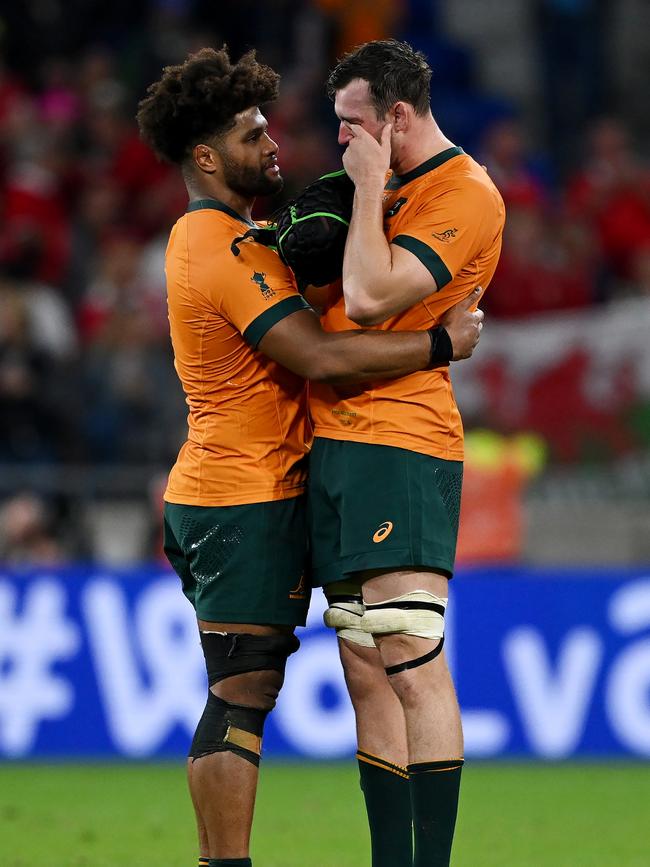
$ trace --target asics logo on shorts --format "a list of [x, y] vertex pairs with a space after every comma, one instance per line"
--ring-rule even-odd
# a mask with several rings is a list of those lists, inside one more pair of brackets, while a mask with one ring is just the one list
[[382, 541], [389, 536], [393, 529], [393, 524], [390, 520], [382, 523], [373, 536], [372, 539], [374, 543], [378, 543]]

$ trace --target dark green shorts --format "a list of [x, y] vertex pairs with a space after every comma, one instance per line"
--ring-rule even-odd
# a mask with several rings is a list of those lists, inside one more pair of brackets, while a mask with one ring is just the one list
[[164, 503], [164, 550], [171, 564], [181, 579], [183, 591], [194, 607], [199, 619], [217, 622], [264, 624], [305, 625], [310, 593], [305, 577], [307, 565], [306, 499], [304, 495], [296, 498], [255, 504], [220, 507], [201, 507]]
[[310, 458], [308, 521], [309, 526], [313, 585], [319, 586], [343, 579], [353, 573], [365, 570], [419, 566], [453, 574], [458, 528], [463, 467], [461, 462], [444, 460], [403, 449], [386, 446], [316, 438]]

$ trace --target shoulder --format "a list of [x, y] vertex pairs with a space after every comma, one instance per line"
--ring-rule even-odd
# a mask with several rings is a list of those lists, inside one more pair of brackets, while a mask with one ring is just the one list
[[[167, 250], [168, 255], [174, 254], [178, 256], [185, 257], [191, 262], [207, 260], [213, 260], [221, 255], [230, 245], [236, 234], [232, 221], [226, 221], [218, 211], [204, 210], [184, 214], [177, 221], [172, 229]], [[245, 229], [242, 224], [242, 235]]]
[[283, 263], [275, 249], [257, 241], [252, 236], [234, 245], [231, 244], [227, 251], [228, 263], [230, 267], [235, 268], [253, 269], [257, 271], [263, 271], [268, 275], [280, 280], [293, 280], [293, 274], [289, 267]]
[[468, 155], [464, 154], [452, 162], [447, 169], [437, 177], [433, 177], [421, 184], [417, 192], [417, 209], [419, 213], [444, 211], [457, 213], [482, 220], [489, 216], [497, 218], [504, 213], [503, 201], [499, 192], [486, 170]]

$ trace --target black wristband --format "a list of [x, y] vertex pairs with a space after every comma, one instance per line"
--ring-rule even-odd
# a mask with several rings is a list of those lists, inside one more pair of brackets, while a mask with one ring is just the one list
[[427, 330], [431, 341], [431, 346], [429, 362], [427, 369], [448, 365], [453, 359], [453, 346], [449, 335], [444, 326], [440, 325]]

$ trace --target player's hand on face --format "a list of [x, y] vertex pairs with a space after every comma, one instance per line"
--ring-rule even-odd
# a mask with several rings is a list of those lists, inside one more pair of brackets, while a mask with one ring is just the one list
[[357, 124], [347, 124], [352, 136], [343, 155], [343, 165], [348, 175], [358, 188], [366, 186], [378, 187], [383, 191], [386, 175], [390, 167], [392, 126], [388, 124], [383, 128], [379, 143], [361, 126]]
[[469, 358], [478, 343], [483, 325], [484, 312], [476, 307], [483, 289], [479, 286], [475, 288], [469, 296], [448, 310], [440, 319], [440, 324], [444, 326], [448, 333], [452, 343], [454, 361]]

